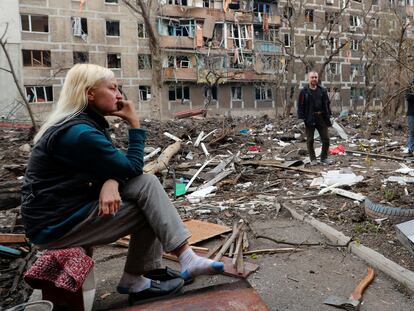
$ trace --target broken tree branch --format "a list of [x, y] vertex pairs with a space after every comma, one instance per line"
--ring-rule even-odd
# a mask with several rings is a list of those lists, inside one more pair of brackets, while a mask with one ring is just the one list
[[181, 147], [181, 143], [182, 142], [178, 141], [173, 144], [167, 147], [161, 154], [158, 158], [157, 160], [151, 162], [144, 166], [144, 172], [154, 174], [163, 170], [167, 168], [169, 162], [174, 155], [180, 150]]

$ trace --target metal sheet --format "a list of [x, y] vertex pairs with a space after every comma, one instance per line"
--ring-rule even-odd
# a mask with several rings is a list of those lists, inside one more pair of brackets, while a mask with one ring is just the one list
[[145, 304], [137, 305], [117, 311], [141, 311], [145, 310], [158, 311], [191, 311], [195, 310], [200, 311], [207, 310], [244, 311], [265, 311], [269, 310], [268, 308], [261, 298], [257, 293], [250, 285], [247, 281], [242, 280], [234, 283], [208, 287], [185, 293], [183, 295], [168, 299], [160, 300]]

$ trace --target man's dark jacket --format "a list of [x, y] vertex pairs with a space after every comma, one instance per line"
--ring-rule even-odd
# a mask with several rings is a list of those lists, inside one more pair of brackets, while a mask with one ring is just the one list
[[[313, 106], [312, 97], [311, 91], [308, 84], [301, 91], [299, 95], [297, 106], [297, 114], [299, 119], [303, 119], [306, 126], [310, 126], [315, 125], [314, 104]], [[323, 117], [326, 125], [330, 126], [332, 125], [330, 119], [331, 115], [332, 115], [330, 107], [330, 102], [328, 94], [326, 88], [319, 85], [316, 87], [320, 88], [322, 95], [322, 107]]]
[[406, 93], [407, 107], [407, 116], [414, 116], [414, 80], [413, 80], [410, 85], [409, 88]]
[[59, 223], [64, 219], [78, 210], [86, 204], [98, 199], [100, 190], [105, 181], [85, 172], [79, 172], [57, 160], [53, 155], [53, 147], [55, 139], [66, 129], [76, 124], [87, 124], [103, 132], [108, 139], [110, 139], [106, 132], [109, 123], [101, 116], [90, 112], [88, 113], [82, 113], [68, 121], [48, 129], [36, 144], [33, 149], [27, 168], [22, 189], [22, 203], [21, 208], [23, 221], [25, 226], [26, 234], [29, 238], [33, 237], [43, 228], [47, 225], [54, 225]]

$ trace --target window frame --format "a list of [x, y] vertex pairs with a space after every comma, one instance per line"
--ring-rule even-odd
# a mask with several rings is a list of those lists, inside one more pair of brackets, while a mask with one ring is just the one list
[[[243, 90], [242, 86], [231, 86], [230, 90], [231, 94], [231, 100], [234, 101], [243, 101]], [[237, 93], [233, 91], [236, 89], [239, 89], [240, 90], [239, 94], [240, 92], [240, 97], [238, 97], [240, 98], [233, 96]]]
[[[172, 84], [169, 86], [168, 93], [168, 97], [169, 101], [190, 101], [191, 97], [190, 91], [190, 87], [188, 85], [178, 84]], [[177, 97], [178, 93], [181, 93], [182, 97], [180, 98]], [[173, 93], [171, 92], [174, 92], [174, 98], [173, 100], [171, 96]], [[185, 97], [186, 95], [187, 92], [188, 98]]]
[[[146, 29], [145, 24], [143, 23], [138, 22], [137, 25], [137, 29], [138, 33], [137, 37], [140, 39], [147, 39], [148, 37], [148, 33]], [[140, 30], [140, 26], [142, 26], [142, 30]], [[140, 34], [141, 32], [142, 36], [140, 36]]]
[[[120, 37], [121, 33], [120, 26], [120, 21], [118, 20], [106, 20], [106, 36], [109, 37]], [[110, 27], [109, 29], [108, 27], [115, 22], [118, 26], [118, 34], [109, 34]]]
[[[22, 13], [20, 14], [21, 30], [22, 32], [31, 33], [50, 33], [49, 28], [49, 17], [48, 15], [28, 14]], [[46, 17], [47, 21], [47, 31], [33, 31], [33, 25], [32, 18], [33, 16], [42, 17]], [[29, 28], [29, 30], [24, 30], [23, 27], [23, 19], [22, 21], [23, 16], [27, 16], [28, 20], [27, 21]]]
[[[22, 49], [23, 67], [33, 67], [50, 68], [51, 66], [51, 51], [49, 50], [30, 50]], [[30, 63], [32, 64], [28, 65], [26, 64], [25, 59], [28, 56], [25, 56], [25, 52], [30, 52]], [[35, 52], [39, 52], [40, 54], [40, 62], [37, 60], [33, 54]], [[34, 64], [34, 60], [38, 61], [41, 65], [36, 65]], [[44, 54], [48, 54], [49, 55], [44, 55]]]
[[[26, 98], [29, 103], [49, 103], [54, 101], [53, 86], [44, 85], [46, 86], [38, 85], [25, 85], [24, 88], [25, 88], [25, 92]], [[38, 101], [37, 98], [38, 100], [37, 90], [38, 88], [42, 88], [43, 89], [43, 93], [45, 96], [45, 100], [43, 101]], [[30, 100], [28, 92], [27, 92], [29, 88], [33, 94], [34, 95], [32, 100]], [[52, 98], [50, 99], [48, 98], [48, 94], [49, 93], [50, 93]], [[47, 91], [48, 88], [51, 91], [49, 92]]]
[[[74, 65], [80, 63], [89, 63], [89, 52], [87, 51], [73, 51], [72, 56], [73, 54], [73, 63]], [[86, 55], [86, 61], [75, 62], [75, 52], [78, 55], [82, 55], [80, 54]]]
[[[269, 101], [273, 100], [273, 95], [272, 88], [269, 86], [255, 86], [255, 100], [258, 101]], [[270, 91], [270, 95], [269, 97], [269, 93]], [[258, 94], [260, 98], [258, 98]], [[258, 93], [259, 90], [259, 94]]]
[[[121, 53], [107, 53], [107, 67], [112, 70], [118, 69], [122, 69], [122, 57]], [[112, 67], [110, 64], [110, 59], [109, 59], [113, 54], [116, 57], [117, 61], [117, 66], [119, 61], [119, 67]]]
[[150, 54], [146, 54], [142, 53], [144, 54], [139, 54], [137, 55], [137, 59], [138, 63], [137, 64], [138, 70], [151, 70], [152, 68], [152, 55]]
[[[139, 93], [139, 100], [143, 102], [145, 102], [150, 101], [152, 96], [151, 95], [151, 86], [143, 85], [139, 85], [138, 89]], [[145, 93], [145, 100], [143, 97], [144, 91]], [[149, 94], [149, 98], [148, 96]]]

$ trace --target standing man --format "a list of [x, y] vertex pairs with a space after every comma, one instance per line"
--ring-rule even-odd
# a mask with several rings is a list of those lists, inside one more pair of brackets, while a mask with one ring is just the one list
[[326, 89], [318, 84], [318, 74], [315, 70], [311, 70], [308, 75], [309, 84], [302, 89], [299, 95], [297, 109], [298, 118], [304, 120], [307, 140], [307, 148], [312, 166], [316, 164], [316, 157], [314, 147], [314, 131], [317, 130], [320, 136], [322, 144], [322, 149], [320, 159], [321, 163], [327, 163], [329, 144], [329, 140], [328, 127], [332, 126], [330, 119], [331, 115], [330, 102]]
[[414, 79], [410, 84], [406, 91], [407, 109], [407, 115], [408, 135], [408, 152], [411, 156], [412, 155], [414, 151]]

